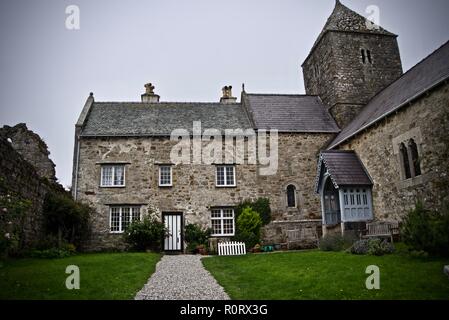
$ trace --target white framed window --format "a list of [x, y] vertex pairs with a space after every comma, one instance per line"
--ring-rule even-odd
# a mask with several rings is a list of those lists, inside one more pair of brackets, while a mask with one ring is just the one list
[[212, 236], [233, 236], [235, 232], [234, 209], [230, 208], [218, 208], [211, 210], [211, 216]]
[[105, 165], [101, 166], [101, 182], [100, 186], [103, 187], [124, 187], [125, 185], [125, 165]]
[[172, 186], [172, 167], [167, 165], [168, 166], [160, 166], [159, 169], [159, 186], [164, 187], [168, 186]]
[[221, 165], [216, 167], [216, 186], [219, 187], [235, 187], [236, 185], [235, 172], [235, 166], [231, 165], [229, 165], [223, 166]]
[[130, 224], [131, 222], [141, 220], [140, 213], [140, 206], [114, 206], [110, 208], [110, 233], [123, 233]]

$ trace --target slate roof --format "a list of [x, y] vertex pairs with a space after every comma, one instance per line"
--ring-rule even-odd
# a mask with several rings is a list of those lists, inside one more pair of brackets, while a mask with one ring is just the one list
[[320, 159], [318, 167], [318, 172], [316, 182], [316, 191], [319, 191], [321, 180], [326, 168], [329, 173], [333, 183], [336, 188], [343, 186], [372, 186], [373, 184], [372, 180], [368, 174], [362, 162], [354, 151], [323, 151], [320, 155]]
[[388, 31], [381, 27], [376, 25], [376, 28], [367, 28], [366, 18], [345, 6], [341, 2], [337, 0], [333, 11], [329, 17], [321, 32], [317, 38], [310, 52], [312, 52], [317, 45], [325, 34], [330, 31], [343, 32], [358, 32], [365, 33], [378, 34], [397, 37], [398, 36]]
[[169, 136], [172, 130], [181, 128], [189, 130], [191, 133], [194, 121], [201, 121], [202, 130], [209, 128], [224, 129], [245, 129], [252, 128], [251, 124], [241, 104], [203, 103], [170, 103], [166, 102], [154, 103], [106, 102], [93, 102], [82, 131], [81, 136]]
[[394, 82], [376, 95], [362, 110], [348, 126], [346, 126], [334, 140], [329, 144], [328, 149], [332, 149], [359, 132], [369, 127], [407, 104], [442, 82], [449, 78], [449, 41], [442, 46], [422, 61], [416, 65]]
[[276, 129], [280, 132], [309, 132], [336, 133], [340, 131], [334, 120], [321, 101], [318, 96], [300, 95], [253, 94], [245, 94], [245, 102], [256, 129]]

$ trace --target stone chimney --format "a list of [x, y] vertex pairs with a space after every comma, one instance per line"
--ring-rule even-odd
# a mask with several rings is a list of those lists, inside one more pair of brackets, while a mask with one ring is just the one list
[[160, 96], [154, 93], [154, 89], [155, 87], [150, 83], [145, 84], [145, 93], [141, 95], [141, 101], [144, 103], [155, 103], [159, 102]]
[[232, 86], [226, 86], [222, 88], [223, 94], [223, 95], [220, 100], [220, 103], [228, 104], [231, 103], [236, 103], [237, 99], [237, 98], [232, 96]]

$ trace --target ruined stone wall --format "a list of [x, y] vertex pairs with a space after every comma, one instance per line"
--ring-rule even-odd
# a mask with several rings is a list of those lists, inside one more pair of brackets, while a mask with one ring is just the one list
[[[320, 96], [323, 102], [327, 104], [332, 114], [340, 127], [346, 126], [373, 96], [398, 78], [402, 73], [402, 66], [396, 37], [383, 35], [348, 32], [327, 32], [304, 64], [303, 71], [306, 93]], [[361, 49], [365, 50], [365, 56], [370, 50], [371, 63], [366, 56], [365, 63], [363, 63]]]
[[[158, 163], [170, 163], [170, 150], [175, 143], [166, 138], [81, 138], [80, 148], [77, 198], [94, 206], [97, 210], [97, 214], [93, 221], [92, 249], [103, 249], [122, 248], [122, 235], [109, 233], [109, 205], [118, 204], [131, 204], [142, 205], [144, 214], [149, 206], [159, 212], [184, 212], [185, 223], [198, 223], [206, 226], [210, 226], [210, 207], [219, 206], [233, 206], [245, 199], [255, 199], [259, 197], [268, 197], [271, 202], [274, 220], [294, 221], [320, 218], [320, 202], [313, 189], [316, 172], [316, 160], [319, 151], [333, 135], [327, 134], [279, 134], [279, 168], [275, 176], [260, 176], [256, 166], [248, 164], [236, 165], [236, 176], [237, 186], [233, 188], [216, 188], [215, 183], [215, 165], [189, 165], [183, 164], [173, 166], [173, 187], [163, 188], [158, 187]], [[126, 162], [126, 188], [100, 188], [101, 163]], [[297, 187], [298, 209], [287, 209], [285, 189], [291, 182]], [[281, 238], [283, 234], [278, 234], [276, 238]]]
[[49, 157], [50, 153], [46, 144], [37, 134], [27, 128], [26, 124], [20, 123], [13, 127], [7, 126], [0, 128], [0, 135], [5, 139], [10, 139], [12, 147], [28, 162], [33, 165], [39, 175], [40, 176], [46, 178], [51, 181], [56, 181], [55, 172], [55, 165]]
[[26, 161], [11, 145], [6, 139], [0, 136], [0, 178], [2, 187], [0, 192], [5, 193], [1, 196], [16, 196], [23, 200], [30, 200], [31, 206], [24, 216], [23, 224], [19, 221], [10, 221], [14, 223], [19, 223], [19, 229], [22, 230], [21, 239], [21, 245], [24, 247], [38, 240], [42, 233], [42, 207], [44, 198], [50, 187], [48, 181], [40, 177], [33, 166]]
[[[401, 220], [420, 198], [429, 208], [437, 208], [445, 201], [449, 201], [449, 138], [448, 134], [449, 124], [449, 84], [444, 84], [435, 89], [431, 93], [420, 98], [402, 110], [387, 118], [340, 146], [341, 149], [356, 151], [374, 181], [373, 196], [374, 214], [376, 219], [388, 219]], [[414, 139], [418, 145], [421, 164], [422, 175], [411, 179], [403, 178], [398, 149], [399, 142], [410, 140], [410, 137]]]

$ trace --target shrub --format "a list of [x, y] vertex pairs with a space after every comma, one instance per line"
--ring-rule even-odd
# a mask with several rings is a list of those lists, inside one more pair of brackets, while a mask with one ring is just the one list
[[321, 238], [319, 244], [319, 249], [322, 251], [342, 251], [347, 249], [351, 247], [353, 243], [357, 240], [353, 234], [347, 234], [343, 236], [344, 235], [338, 234], [330, 234]]
[[207, 247], [207, 241], [211, 233], [211, 229], [210, 228], [206, 229], [203, 229], [200, 225], [194, 224], [188, 224], [185, 228], [185, 240], [187, 243], [187, 251], [193, 253], [197, 253], [197, 248], [199, 245], [203, 245]]
[[139, 221], [135, 221], [131, 223], [125, 231], [124, 236], [125, 241], [131, 245], [134, 249], [142, 251], [146, 250], [159, 251], [161, 250], [161, 244], [162, 240], [166, 234], [166, 230], [165, 225], [156, 218], [152, 213], [147, 216], [145, 216], [143, 220]]
[[59, 247], [65, 242], [74, 244], [79, 247], [82, 246], [83, 241], [87, 239], [89, 232], [89, 221], [90, 217], [93, 213], [93, 209], [87, 205], [73, 200], [68, 193], [57, 192], [48, 192], [44, 200], [43, 211], [45, 231], [47, 235], [51, 235], [57, 237], [58, 241], [57, 247]]
[[394, 252], [394, 246], [390, 243], [385, 240], [374, 238], [376, 239], [370, 239], [362, 240], [355, 242], [352, 246], [348, 251], [353, 254], [362, 255], [372, 255], [381, 256], [386, 254], [390, 254]]
[[32, 250], [29, 255], [33, 258], [47, 259], [62, 258], [68, 257], [73, 255], [77, 252], [74, 252], [76, 251], [69, 248], [49, 248], [51, 249], [39, 250]]
[[250, 208], [259, 213], [263, 225], [267, 225], [271, 220], [271, 213], [270, 202], [268, 198], [258, 198], [258, 199], [254, 201], [250, 200], [245, 200], [236, 206], [235, 211], [235, 218], [238, 219], [238, 218], [245, 208], [249, 207]]
[[251, 207], [245, 207], [242, 211], [238, 217], [236, 223], [236, 235], [233, 240], [245, 242], [247, 249], [253, 248], [257, 244], [260, 242], [260, 229], [263, 223], [258, 212], [254, 211]]
[[449, 205], [440, 212], [425, 209], [422, 203], [418, 202], [413, 210], [411, 210], [403, 221], [402, 232], [403, 242], [416, 251], [424, 251], [430, 253], [428, 254], [447, 256], [449, 255]]

